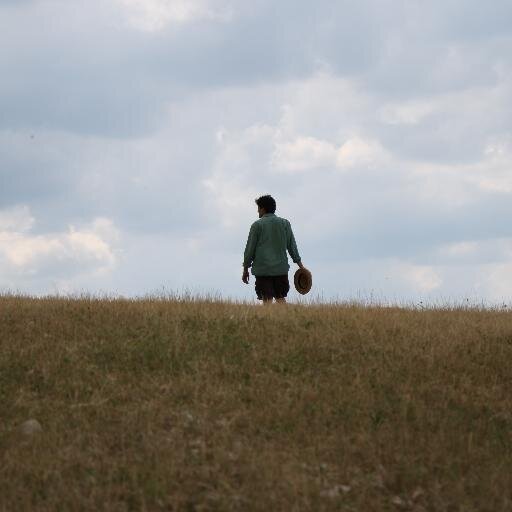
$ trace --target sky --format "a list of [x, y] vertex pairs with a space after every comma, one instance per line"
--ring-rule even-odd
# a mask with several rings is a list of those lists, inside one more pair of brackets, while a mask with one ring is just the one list
[[254, 277], [248, 286], [241, 282], [243, 252], [251, 223], [258, 219], [254, 199], [269, 192], [277, 201], [277, 213], [291, 222], [304, 264], [313, 272], [313, 288], [308, 298], [326, 300], [375, 300], [412, 303], [512, 303], [512, 3], [508, 0], [315, 0], [44, 0], [0, 0], [0, 291], [33, 294], [97, 294], [137, 296], [186, 292], [254, 300]]

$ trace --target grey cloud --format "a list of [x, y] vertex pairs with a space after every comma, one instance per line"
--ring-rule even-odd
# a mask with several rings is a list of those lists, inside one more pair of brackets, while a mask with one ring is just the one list
[[[512, 215], [509, 195], [477, 189], [476, 185], [465, 183], [462, 176], [453, 171], [443, 178], [441, 174], [434, 178], [411, 175], [412, 169], [379, 168], [371, 170], [356, 168], [345, 174], [336, 170], [314, 169], [305, 174], [292, 176], [274, 173], [256, 159], [250, 159], [253, 165], [243, 169], [240, 187], [251, 186], [263, 192], [270, 191], [277, 197], [279, 214], [289, 216], [296, 228], [297, 237], [305, 255], [316, 254], [320, 261], [349, 261], [365, 259], [405, 258], [417, 264], [444, 263], [436, 252], [440, 246], [466, 241], [485, 242], [490, 239], [512, 237], [512, 231], [509, 220]], [[223, 235], [233, 244], [245, 239], [246, 234], [243, 229]], [[438, 189], [438, 198], [434, 187], [427, 196], [424, 194], [432, 179]], [[251, 212], [252, 198], [247, 197], [247, 211]], [[236, 172], [227, 170], [227, 177]], [[462, 200], [457, 197], [460, 193], [465, 196]]]
[[[3, 79], [0, 88], [1, 124], [5, 127], [36, 127], [119, 136], [132, 136], [150, 132], [158, 127], [163, 106], [167, 100], [179, 100], [192, 89], [271, 82], [306, 76], [324, 64], [336, 73], [368, 79], [368, 84], [382, 89], [388, 83], [411, 95], [417, 94], [427, 86], [445, 88], [454, 77], [450, 69], [436, 74], [440, 66], [455, 66], [443, 62], [447, 53], [447, 43], [424, 41], [421, 36], [429, 31], [428, 18], [436, 28], [444, 19], [440, 14], [446, 7], [432, 3], [415, 11], [392, 2], [337, 2], [320, 1], [311, 10], [293, 2], [259, 2], [251, 9], [239, 8], [232, 22], [199, 21], [177, 26], [156, 35], [119, 29], [120, 14], [97, 3], [36, 3], [5, 17], [2, 27], [4, 43], [11, 49], [0, 61]], [[461, 48], [462, 69], [455, 70], [456, 87], [462, 87], [470, 81], [488, 80], [496, 60], [493, 56], [479, 51], [476, 44]], [[475, 2], [452, 2], [448, 8], [454, 13], [459, 8], [459, 16], [447, 16], [454, 23], [465, 14], [475, 17], [480, 14]], [[497, 20], [495, 13], [482, 19], [491, 26]], [[508, 9], [503, 1], [500, 11], [504, 19]], [[510, 50], [510, 43], [502, 42], [501, 46]], [[427, 20], [426, 28], [420, 25], [423, 18]], [[480, 55], [475, 67], [475, 54]], [[20, 33], [20, 24], [26, 28]]]
[[[5, 51], [0, 56], [0, 208], [15, 204], [29, 204], [36, 221], [33, 234], [61, 231], [99, 215], [112, 219], [126, 236], [125, 256], [116, 273], [93, 283], [133, 293], [159, 286], [196, 285], [252, 297], [252, 289], [241, 288], [238, 270], [249, 223], [254, 217], [253, 194], [270, 192], [277, 196], [281, 213], [292, 221], [303, 257], [316, 269], [317, 282], [329, 293], [335, 293], [338, 278], [352, 289], [372, 287], [372, 277], [383, 280], [391, 261], [441, 268], [448, 290], [461, 290], [461, 276], [450, 277], [456, 260], [439, 249], [462, 241], [478, 241], [488, 247], [463, 261], [475, 280], [476, 266], [493, 263], [491, 239], [511, 239], [509, 196], [469, 185], [465, 176], [477, 162], [483, 165], [486, 142], [511, 130], [508, 107], [511, 94], [509, 56], [512, 49], [510, 3], [498, 0], [491, 8], [475, 1], [421, 2], [318, 2], [314, 5], [287, 1], [257, 1], [238, 6], [231, 21], [196, 20], [152, 35], [121, 27], [107, 2], [26, 2], [14, 10], [1, 3], [0, 37]], [[286, 141], [302, 136], [316, 137], [338, 147], [355, 134], [380, 141], [393, 160], [369, 170], [361, 165], [344, 172], [328, 165], [291, 176], [271, 168], [276, 133]], [[390, 104], [401, 105], [407, 101], [433, 103], [434, 109], [413, 122], [385, 123], [379, 113]], [[424, 195], [429, 180], [414, 173], [418, 162], [445, 166], [448, 174], [431, 177], [435, 184], [466, 195], [460, 203], [448, 201], [451, 190]], [[45, 268], [49, 276], [86, 287], [77, 267], [64, 268], [61, 275], [49, 260]], [[320, 70], [333, 79], [332, 88], [308, 87], [307, 79]], [[228, 192], [204, 187], [204, 181], [217, 176]], [[254, 126], [269, 134], [249, 140], [242, 138]], [[247, 212], [230, 207], [233, 198], [247, 200]], [[411, 288], [403, 281], [387, 289], [405, 294]], [[223, 217], [235, 217], [232, 227], [222, 226]], [[49, 284], [44, 279], [31, 284], [40, 290]], [[203, 265], [205, 252], [217, 263]], [[218, 142], [225, 130], [227, 143]], [[180, 268], [179, 276], [168, 267]], [[232, 140], [231, 153], [224, 148]]]
[[29, 131], [18, 133], [10, 131], [0, 133], [0, 204], [2, 208], [22, 202], [52, 201], [57, 200], [64, 190], [73, 195], [73, 172], [71, 154], [62, 151], [61, 147], [57, 148], [55, 138], [52, 142], [45, 137], [40, 137]]
[[33, 3], [37, 0], [0, 0], [0, 8], [10, 8], [14, 7], [17, 8], [23, 7], [27, 4]]
[[473, 0], [469, 1], [459, 0], [450, 0], [437, 6], [432, 17], [432, 26], [435, 27], [434, 31], [443, 35], [445, 39], [451, 40], [460, 38], [469, 39], [495, 38], [504, 34], [509, 35], [512, 24], [512, 5], [506, 0], [495, 0], [492, 5]]
[[3, 149], [0, 166], [0, 208], [16, 204], [29, 204], [37, 220], [36, 233], [63, 229], [70, 223], [81, 222], [98, 215], [113, 218], [118, 225], [128, 230], [156, 231], [170, 227], [187, 229], [201, 221], [201, 211], [197, 211], [202, 190], [192, 184], [203, 171], [208, 152], [202, 143], [203, 151], [180, 154], [179, 147], [184, 143], [175, 132], [168, 134], [173, 142], [164, 154], [159, 153], [159, 145], [138, 146], [122, 140], [85, 140], [60, 134], [37, 133], [33, 138], [28, 133], [16, 134], [0, 134], [0, 145]]
[[[452, 206], [444, 200], [423, 197], [423, 180], [419, 177], [412, 183], [405, 172], [371, 172], [359, 170], [350, 178], [343, 176], [324, 177], [321, 186], [316, 186], [313, 197], [323, 198], [316, 204], [319, 211], [327, 210], [327, 234], [320, 224], [317, 236], [314, 229], [308, 233], [308, 242], [310, 251], [322, 244], [329, 243], [330, 247], [322, 252], [327, 259], [342, 259], [405, 257], [420, 264], [428, 264], [435, 250], [442, 245], [464, 241], [485, 241], [489, 239], [512, 237], [512, 228], [509, 221], [512, 215], [512, 206], [508, 195], [473, 190], [469, 187], [469, 198], [458, 205], [455, 198]], [[303, 182], [295, 193], [300, 197], [307, 197], [307, 182]], [[307, 215], [303, 215], [300, 222], [305, 224]]]

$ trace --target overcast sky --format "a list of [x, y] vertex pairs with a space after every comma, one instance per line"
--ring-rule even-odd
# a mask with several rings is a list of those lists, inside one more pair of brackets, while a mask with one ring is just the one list
[[437, 302], [460, 301], [512, 302], [512, 5], [511, 0], [317, 0], [313, 2], [291, 0], [0, 0], [0, 289], [34, 294], [83, 292], [133, 295], [186, 290], [252, 300], [254, 288], [241, 283], [242, 255], [250, 225], [257, 217], [254, 197], [270, 192], [277, 200], [277, 213], [291, 221], [303, 261], [314, 275], [313, 296], [344, 299], [373, 297], [392, 301]]

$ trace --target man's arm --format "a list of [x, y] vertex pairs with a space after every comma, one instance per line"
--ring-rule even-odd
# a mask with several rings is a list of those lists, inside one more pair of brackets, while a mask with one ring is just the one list
[[304, 268], [303, 264], [302, 264], [300, 255], [298, 251], [297, 246], [291, 225], [288, 221], [287, 249], [294, 263], [296, 263], [300, 268]]
[[253, 223], [250, 229], [249, 235], [247, 241], [244, 253], [244, 258], [243, 265], [244, 269], [242, 277], [242, 281], [248, 285], [249, 279], [249, 268], [254, 260], [258, 236], [257, 224]]

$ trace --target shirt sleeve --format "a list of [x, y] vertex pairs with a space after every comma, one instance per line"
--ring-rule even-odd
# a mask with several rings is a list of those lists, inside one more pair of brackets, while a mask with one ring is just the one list
[[256, 223], [253, 223], [251, 226], [244, 253], [244, 259], [243, 263], [244, 267], [249, 267], [251, 266], [255, 256], [256, 247], [258, 239], [258, 227]]
[[294, 263], [301, 263], [301, 258], [298, 251], [294, 235], [290, 224], [288, 221], [287, 230], [287, 249]]

